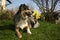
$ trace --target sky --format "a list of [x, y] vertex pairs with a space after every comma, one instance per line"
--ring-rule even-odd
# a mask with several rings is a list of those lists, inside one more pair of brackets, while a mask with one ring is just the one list
[[[33, 1], [27, 0], [11, 0], [12, 4], [9, 5], [5, 8], [9, 9], [18, 7], [22, 4], [30, 4], [35, 8], [33, 9], [37, 9], [39, 12], [39, 8]], [[7, 3], [8, 5], [8, 2]]]
[[[12, 4], [9, 5], [5, 8], [10, 9], [15, 8], [20, 6], [20, 4], [31, 4], [34, 8], [35, 9], [39, 11], [40, 13], [39, 8], [33, 1], [29, 0], [11, 0]], [[59, 10], [60, 10], [60, 4], [57, 4], [56, 8], [54, 9]], [[8, 5], [8, 2], [7, 3]]]

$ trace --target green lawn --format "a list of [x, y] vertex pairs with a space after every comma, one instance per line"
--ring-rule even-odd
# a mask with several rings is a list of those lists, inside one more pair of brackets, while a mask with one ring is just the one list
[[40, 21], [40, 25], [39, 28], [35, 29], [33, 28], [31, 29], [32, 33], [32, 35], [30, 35], [23, 31], [21, 31], [23, 36], [23, 38], [21, 39], [18, 38], [15, 34], [14, 28], [13, 21], [9, 20], [3, 20], [1, 21], [0, 19], [0, 40], [56, 40], [60, 40], [60, 24], [53, 24], [42, 21]]

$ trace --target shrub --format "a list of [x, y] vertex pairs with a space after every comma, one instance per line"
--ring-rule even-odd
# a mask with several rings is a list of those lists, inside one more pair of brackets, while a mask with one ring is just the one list
[[13, 13], [10, 12], [12, 11], [0, 11], [0, 20], [7, 20], [5, 19], [12, 20], [13, 18]]

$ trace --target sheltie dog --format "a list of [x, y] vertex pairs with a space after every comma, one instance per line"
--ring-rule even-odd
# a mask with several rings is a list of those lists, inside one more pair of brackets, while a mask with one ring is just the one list
[[17, 13], [15, 14], [14, 19], [15, 29], [16, 33], [19, 38], [22, 38], [22, 35], [19, 29], [21, 29], [23, 30], [25, 27], [27, 31], [27, 33], [32, 34], [30, 30], [31, 26], [29, 18], [31, 17], [32, 12], [33, 11], [29, 10], [28, 6], [24, 5], [26, 4], [21, 4]]

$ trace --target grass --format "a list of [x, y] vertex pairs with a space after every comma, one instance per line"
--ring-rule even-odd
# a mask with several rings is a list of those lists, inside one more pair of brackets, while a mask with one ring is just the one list
[[39, 28], [35, 29], [33, 28], [31, 29], [32, 33], [32, 35], [30, 35], [23, 31], [21, 31], [23, 36], [23, 37], [24, 38], [20, 39], [15, 35], [14, 24], [12, 20], [0, 20], [0, 40], [60, 40], [60, 24], [54, 24], [48, 23], [44, 21], [40, 21], [40, 25]]

